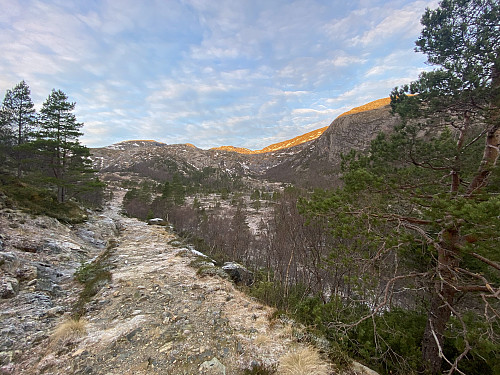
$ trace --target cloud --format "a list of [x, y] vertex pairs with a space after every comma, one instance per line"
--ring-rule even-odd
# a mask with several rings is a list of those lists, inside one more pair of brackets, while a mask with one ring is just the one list
[[[400, 75], [411, 76], [413, 80], [417, 77], [414, 76], [415, 70], [415, 66], [423, 66], [418, 71], [419, 73], [424, 70], [424, 56], [420, 54], [416, 54], [414, 51], [406, 49], [400, 49], [402, 50], [397, 50], [373, 60], [373, 62], [369, 69], [365, 72], [364, 77], [368, 79], [375, 76], [385, 76], [394, 78], [395, 76]], [[413, 64], [409, 64], [410, 61]]]
[[395, 9], [373, 27], [362, 34], [352, 38], [352, 43], [355, 45], [378, 45], [383, 43], [389, 39], [395, 37], [401, 38], [416, 35], [420, 32], [421, 28], [420, 22], [420, 18], [425, 8], [434, 5], [437, 1], [417, 1], [408, 5], [401, 9]]
[[53, 88], [60, 88], [77, 102], [76, 111], [77, 119], [85, 123], [83, 141], [90, 146], [102, 146], [125, 139], [150, 138], [169, 143], [192, 143], [205, 148], [226, 144], [254, 148], [259, 148], [329, 124], [341, 112], [368, 101], [387, 96], [392, 86], [414, 79], [423, 68], [423, 57], [412, 52], [413, 43], [419, 32], [418, 20], [427, 2], [422, 0], [404, 2], [361, 1], [355, 3], [342, 1], [298, 0], [255, 1], [151, 0], [146, 4], [133, 0], [88, 2], [45, 0], [27, 0], [22, 3], [0, 0], [0, 87], [11, 88], [24, 78], [32, 88], [32, 96], [39, 107]]

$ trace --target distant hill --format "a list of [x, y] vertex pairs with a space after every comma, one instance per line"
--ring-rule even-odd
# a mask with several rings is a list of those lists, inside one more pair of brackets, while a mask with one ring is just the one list
[[[259, 150], [251, 150], [247, 148], [240, 148], [232, 146], [224, 146], [213, 148], [211, 149], [215, 150], [230, 151], [245, 154], [258, 154], [272, 152], [287, 148], [293, 147], [317, 139], [327, 130], [328, 126], [324, 127], [293, 138], [291, 139], [276, 143]], [[368, 103], [358, 107], [356, 107], [338, 116], [337, 118], [344, 116], [362, 112], [380, 108], [390, 104], [390, 98], [383, 98]]]

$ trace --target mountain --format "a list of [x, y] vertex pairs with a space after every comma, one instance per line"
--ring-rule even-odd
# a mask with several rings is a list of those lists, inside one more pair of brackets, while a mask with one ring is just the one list
[[399, 117], [391, 114], [389, 105], [381, 107], [358, 112], [340, 117], [334, 120], [321, 136], [304, 147], [298, 152], [292, 155], [273, 167], [266, 170], [265, 177], [270, 180], [285, 182], [308, 186], [327, 187], [335, 186], [339, 183], [341, 155], [349, 153], [351, 150], [360, 151], [367, 149], [374, 138], [381, 132], [389, 132], [400, 122]]
[[[213, 148], [215, 150], [231, 151], [246, 154], [258, 154], [276, 151], [286, 148], [292, 147], [309, 142], [320, 137], [328, 128], [328, 126], [321, 128], [293, 138], [292, 139], [276, 143], [259, 150], [252, 150], [245, 148], [240, 148], [232, 146], [224, 146]], [[390, 98], [384, 98], [373, 101], [361, 106], [352, 109], [338, 116], [337, 119], [344, 116], [376, 109], [390, 104]]]
[[201, 171], [205, 168], [219, 169], [233, 176], [260, 178], [273, 181], [294, 183], [300, 185], [325, 187], [337, 185], [340, 168], [341, 154], [347, 153], [352, 149], [359, 150], [366, 149], [380, 131], [388, 131], [400, 120], [391, 114], [389, 105], [390, 99], [386, 98], [374, 101], [353, 109], [339, 116], [328, 126], [282, 142], [277, 143], [256, 151], [228, 146], [205, 150], [198, 148], [191, 144], [179, 144], [171, 145], [149, 140], [124, 141], [107, 147], [92, 150], [95, 167], [103, 174], [109, 173], [122, 172], [153, 179], [160, 182], [172, 179], [174, 174], [190, 175], [196, 171]]

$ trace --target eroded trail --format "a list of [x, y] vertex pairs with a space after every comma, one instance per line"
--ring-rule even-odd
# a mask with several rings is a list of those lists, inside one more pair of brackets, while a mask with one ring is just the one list
[[74, 337], [52, 345], [49, 338], [15, 369], [18, 373], [35, 374], [198, 374], [202, 373], [219, 374], [240, 374], [258, 364], [269, 366], [276, 365], [280, 356], [293, 349], [297, 344], [292, 340], [290, 328], [280, 323], [270, 324], [271, 309], [263, 306], [237, 290], [230, 281], [217, 277], [201, 277], [196, 274], [196, 269], [188, 265], [197, 257], [190, 250], [180, 244], [175, 235], [164, 227], [146, 224], [137, 220], [120, 216], [118, 198], [103, 216], [120, 222], [121, 230], [115, 247], [107, 261], [112, 265], [112, 280], [99, 291], [85, 306], [86, 333], [81, 337]]

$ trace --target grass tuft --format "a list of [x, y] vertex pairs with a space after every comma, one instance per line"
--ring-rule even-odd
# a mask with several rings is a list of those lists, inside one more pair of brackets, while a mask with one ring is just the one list
[[330, 373], [329, 366], [320, 356], [318, 351], [312, 347], [306, 347], [287, 354], [280, 359], [280, 363], [278, 369], [278, 375], [301, 375], [305, 374], [310, 375], [327, 375]]
[[87, 322], [83, 319], [71, 319], [64, 321], [56, 327], [50, 338], [52, 346], [62, 346], [66, 345], [66, 344], [86, 335], [86, 328]]

